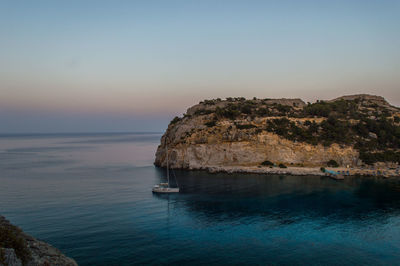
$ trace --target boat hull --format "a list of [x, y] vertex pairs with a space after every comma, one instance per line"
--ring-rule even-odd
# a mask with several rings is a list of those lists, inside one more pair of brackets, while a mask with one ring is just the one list
[[179, 188], [168, 188], [158, 187], [154, 187], [152, 190], [153, 193], [179, 193]]

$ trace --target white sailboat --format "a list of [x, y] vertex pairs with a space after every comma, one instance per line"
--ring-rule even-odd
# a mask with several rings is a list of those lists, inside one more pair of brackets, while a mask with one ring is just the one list
[[167, 170], [167, 178], [168, 182], [166, 183], [161, 183], [157, 185], [154, 186], [152, 190], [153, 193], [179, 193], [179, 187], [173, 188], [170, 187], [170, 181], [169, 170], [169, 166], [168, 149], [166, 144], [166, 152]]

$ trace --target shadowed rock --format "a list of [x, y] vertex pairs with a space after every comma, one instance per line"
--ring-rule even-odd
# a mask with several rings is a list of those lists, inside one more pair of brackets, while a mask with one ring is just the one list
[[1, 234], [0, 239], [0, 266], [6, 265], [15, 266], [26, 265], [30, 266], [55, 265], [75, 266], [78, 264], [71, 258], [67, 257], [56, 248], [25, 233], [19, 228], [13, 225], [1, 215], [0, 218], [0, 230]]

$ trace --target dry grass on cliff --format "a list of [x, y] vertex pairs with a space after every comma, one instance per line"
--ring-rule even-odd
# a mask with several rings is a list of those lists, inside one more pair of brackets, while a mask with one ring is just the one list
[[[24, 264], [28, 262], [31, 258], [31, 254], [26, 242], [25, 238], [23, 237], [21, 229], [11, 224], [6, 220], [0, 216], [0, 248], [13, 248], [17, 256]], [[0, 263], [5, 264], [4, 259], [4, 254], [0, 254]]]

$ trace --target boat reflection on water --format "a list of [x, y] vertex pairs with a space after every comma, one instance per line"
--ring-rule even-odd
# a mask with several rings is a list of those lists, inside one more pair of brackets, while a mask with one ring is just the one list
[[179, 189], [175, 174], [174, 173], [175, 180], [177, 187], [170, 187], [170, 173], [169, 164], [168, 147], [166, 143], [166, 166], [167, 178], [167, 182], [161, 183], [159, 185], [155, 185], [152, 190], [153, 193], [160, 193], [164, 194], [173, 193], [179, 193], [180, 189]]

